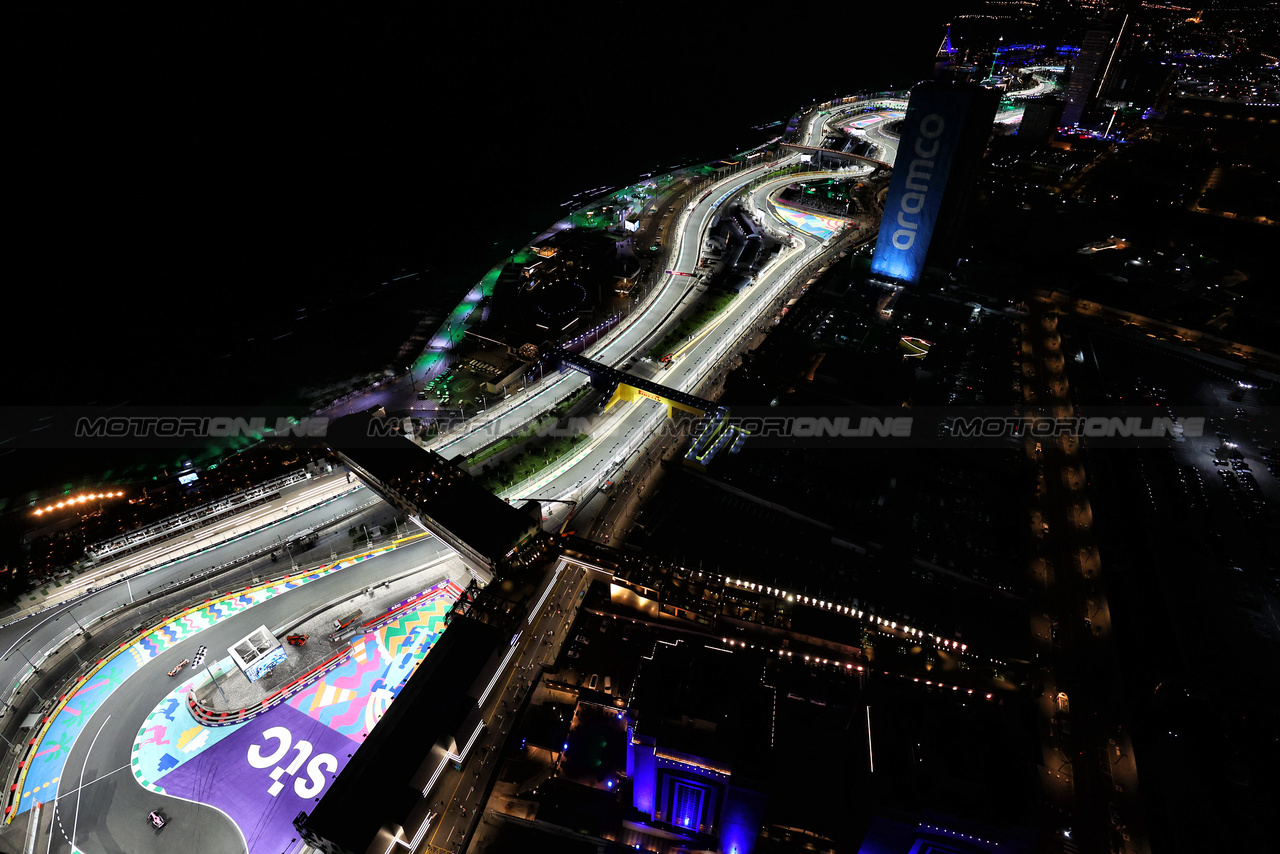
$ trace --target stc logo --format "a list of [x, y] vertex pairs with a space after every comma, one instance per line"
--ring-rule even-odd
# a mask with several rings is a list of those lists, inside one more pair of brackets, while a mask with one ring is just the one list
[[304, 739], [296, 743], [297, 754], [287, 767], [282, 767], [277, 764], [288, 754], [292, 743], [292, 735], [286, 727], [277, 726], [266, 729], [262, 734], [264, 739], [277, 741], [279, 745], [268, 755], [264, 755], [258, 744], [249, 746], [247, 760], [252, 767], [261, 769], [277, 765], [269, 775], [273, 782], [268, 791], [271, 796], [276, 796], [286, 785], [279, 780], [284, 775], [294, 776], [305, 762], [307, 779], [299, 778], [294, 779], [294, 790], [299, 798], [312, 798], [318, 795], [325, 785], [325, 773], [335, 772], [338, 764], [336, 757], [325, 752], [311, 756], [313, 745]]
[[[921, 119], [913, 153], [917, 156], [907, 166], [906, 190], [901, 196], [896, 217], [897, 228], [891, 238], [893, 247], [905, 251], [913, 246], [919, 225], [918, 214], [922, 211], [940, 146], [939, 138], [945, 130], [945, 122], [939, 114], [928, 114]], [[907, 217], [918, 217], [914, 221]]]

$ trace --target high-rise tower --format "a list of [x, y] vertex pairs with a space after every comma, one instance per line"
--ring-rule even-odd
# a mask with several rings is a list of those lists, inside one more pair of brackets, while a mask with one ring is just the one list
[[934, 80], [947, 80], [952, 76], [957, 52], [950, 42], [950, 24], [948, 24], [946, 33], [935, 56], [934, 69]]
[[1065, 95], [1066, 105], [1063, 116], [1063, 126], [1072, 126], [1078, 124], [1105, 86], [1109, 76], [1115, 67], [1115, 61], [1131, 16], [1127, 13], [1122, 20], [1112, 22], [1110, 27], [1090, 30], [1086, 32], [1080, 51], [1073, 63]]
[[1072, 126], [1079, 123], [1093, 95], [1097, 78], [1111, 46], [1112, 32], [1106, 29], [1094, 29], [1086, 32], [1080, 50], [1072, 64], [1070, 75], [1065, 94], [1066, 103], [1062, 120], [1064, 126]]

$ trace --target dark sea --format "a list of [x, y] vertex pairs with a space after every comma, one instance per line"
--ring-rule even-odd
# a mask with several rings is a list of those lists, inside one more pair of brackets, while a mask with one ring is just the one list
[[574, 195], [624, 186], [646, 174], [726, 156], [776, 136], [796, 109], [838, 93], [908, 86], [928, 75], [944, 22], [905, 16], [894, 42], [860, 49], [819, 36], [746, 46], [767, 22], [751, 19], [717, 23], [715, 39], [700, 39], [676, 24], [647, 27], [633, 13], [612, 8], [593, 28], [564, 30], [539, 16], [467, 33], [338, 18], [272, 27], [269, 35], [217, 20], [175, 39], [151, 40], [117, 19], [67, 45], [51, 43], [30, 75], [14, 129], [19, 138], [21, 277], [13, 281], [4, 321], [6, 415], [0, 422], [0, 491], [10, 509], [24, 496], [180, 464], [182, 454], [33, 447], [30, 406], [301, 406], [316, 390], [389, 365], [419, 322], [448, 310], [489, 268], [568, 212]]

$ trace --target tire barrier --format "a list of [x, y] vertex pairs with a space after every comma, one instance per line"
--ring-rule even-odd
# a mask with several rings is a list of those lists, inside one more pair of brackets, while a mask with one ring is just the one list
[[[351, 650], [349, 643], [328, 658], [275, 691], [256, 704], [242, 709], [222, 711], [212, 709], [200, 702], [193, 691], [189, 691], [187, 697], [187, 707], [193, 718], [199, 723], [206, 726], [227, 726], [246, 722], [274, 708], [344, 663]], [[360, 632], [372, 630], [399, 617], [402, 613], [415, 607], [425, 598], [432, 595], [434, 591], [425, 591], [359, 625]]]
[[[3, 817], [0, 824], [9, 824], [17, 814], [32, 761], [40, 751], [40, 745], [52, 725], [69, 701], [105, 666], [147, 637], [168, 626], [212, 605], [233, 599], [329, 568], [337, 568], [359, 562], [380, 553], [394, 549], [393, 544], [358, 553], [328, 564], [322, 564], [305, 571], [289, 570], [278, 577], [204, 598], [189, 604], [144, 629], [136, 629], [112, 649], [103, 652], [82, 675], [76, 678], [69, 688], [58, 695], [54, 704], [43, 713], [35, 733], [24, 745], [21, 756], [14, 767], [16, 776], [5, 794]], [[322, 669], [334, 659], [318, 666]], [[411, 541], [417, 537], [405, 538]]]

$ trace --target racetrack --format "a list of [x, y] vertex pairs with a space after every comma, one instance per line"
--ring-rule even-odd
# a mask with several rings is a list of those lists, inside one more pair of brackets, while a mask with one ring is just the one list
[[[224, 812], [208, 805], [150, 791], [139, 784], [130, 770], [136, 757], [134, 743], [144, 720], [176, 688], [167, 671], [184, 658], [191, 658], [197, 645], [207, 645], [211, 652], [224, 650], [259, 625], [277, 626], [382, 579], [432, 564], [440, 566], [457, 559], [432, 537], [332, 573], [223, 620], [151, 659], [97, 706], [69, 752], [57, 788], [58, 795], [50, 851], [72, 852], [73, 848], [86, 854], [162, 854], [180, 849], [218, 854], [238, 852], [264, 853], [261, 843], [278, 837], [265, 831], [296, 814], [297, 803], [289, 805], [289, 815], [267, 809], [270, 771], [261, 769], [260, 822], [245, 828], [238, 827]], [[339, 741], [332, 743], [321, 731], [328, 727], [286, 705], [281, 707], [309, 724], [295, 733], [299, 740], [310, 734], [316, 744], [330, 747], [352, 745], [341, 758], [344, 765], [355, 744], [328, 730]], [[204, 762], [197, 770], [205, 776], [191, 785], [200, 791], [244, 784], [243, 775], [220, 775], [218, 762]], [[158, 832], [146, 822], [148, 811], [159, 808], [170, 818], [170, 824]], [[313, 796], [322, 795], [323, 785]]]

